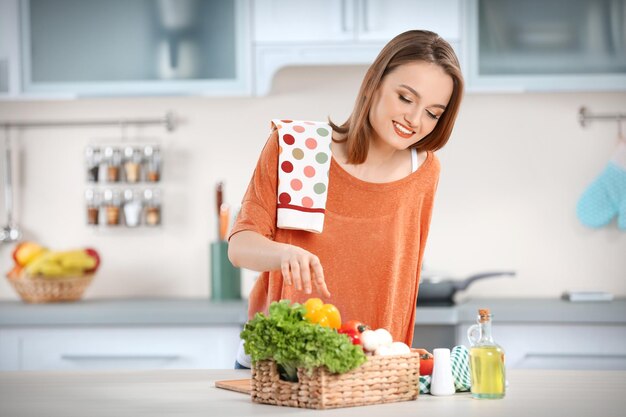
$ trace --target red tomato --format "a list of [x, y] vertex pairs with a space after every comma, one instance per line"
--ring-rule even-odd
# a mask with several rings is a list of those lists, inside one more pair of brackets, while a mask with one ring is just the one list
[[347, 335], [351, 340], [353, 345], [361, 345], [360, 333], [357, 332], [352, 329], [344, 329], [342, 328], [338, 330], [338, 333]]
[[433, 370], [433, 358], [432, 356], [424, 355], [420, 355], [420, 367], [419, 369], [420, 375], [431, 375]]
[[341, 326], [341, 330], [345, 332], [352, 331], [356, 333], [356, 334], [360, 334], [361, 333], [367, 329], [369, 329], [369, 326], [357, 320], [350, 320], [346, 322]]

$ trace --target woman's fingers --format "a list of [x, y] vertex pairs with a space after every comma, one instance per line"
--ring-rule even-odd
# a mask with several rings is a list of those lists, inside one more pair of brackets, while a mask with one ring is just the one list
[[306, 294], [311, 294], [313, 289], [313, 284], [320, 295], [327, 297], [331, 296], [326, 285], [322, 266], [318, 257], [298, 247], [289, 246], [281, 263], [281, 270], [285, 285], [294, 285], [296, 290], [301, 292], [303, 289]]
[[302, 284], [300, 266], [297, 258], [292, 258], [290, 262], [289, 263], [291, 275], [291, 277], [296, 288], [296, 290], [302, 290]]
[[314, 257], [311, 263], [311, 270], [313, 271], [315, 279], [314, 283], [315, 283], [317, 289], [320, 294], [326, 297], [330, 297], [331, 295], [327, 288], [325, 281], [322, 265], [317, 257]]
[[281, 266], [281, 270], [285, 285], [292, 285], [293, 281], [292, 280], [289, 263], [283, 262]]
[[300, 272], [301, 278], [303, 285], [304, 290], [306, 294], [310, 294], [312, 292], [311, 275], [310, 264], [309, 266], [308, 260], [304, 260], [301, 264]]

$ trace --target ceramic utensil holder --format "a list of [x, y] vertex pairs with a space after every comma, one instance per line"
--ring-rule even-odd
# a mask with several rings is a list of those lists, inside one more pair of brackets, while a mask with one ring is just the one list
[[211, 277], [211, 299], [215, 301], [232, 300], [237, 300], [241, 299], [241, 284], [240, 269], [233, 266], [228, 258], [228, 242], [224, 241], [212, 242], [210, 246]]
[[430, 393], [436, 396], [442, 396], [453, 395], [455, 392], [455, 387], [452, 372], [450, 353], [450, 349], [444, 348], [433, 349], [434, 361]]

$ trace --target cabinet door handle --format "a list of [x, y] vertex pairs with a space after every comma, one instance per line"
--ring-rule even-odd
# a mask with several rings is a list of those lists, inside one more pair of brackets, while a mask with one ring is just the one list
[[92, 355], [84, 354], [86, 355], [76, 354], [65, 354], [61, 356], [61, 360], [75, 361], [98, 360], [104, 361], [111, 360], [177, 360], [182, 357], [179, 355], [111, 355]]

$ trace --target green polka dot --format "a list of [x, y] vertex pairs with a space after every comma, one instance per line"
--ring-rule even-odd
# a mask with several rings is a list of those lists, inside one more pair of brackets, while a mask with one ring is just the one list
[[314, 189], [315, 193], [320, 194], [324, 193], [326, 190], [326, 188], [325, 184], [322, 183], [318, 183], [314, 185]]
[[320, 136], [325, 137], [329, 134], [329, 131], [327, 129], [323, 128], [318, 128], [316, 131]]
[[304, 155], [304, 153], [301, 148], [297, 148], [292, 151], [292, 153], [293, 157], [298, 160], [299, 160], [303, 159]]
[[328, 154], [327, 154], [323, 152], [319, 152], [315, 157], [316, 161], [321, 164], [326, 163], [328, 160]]

